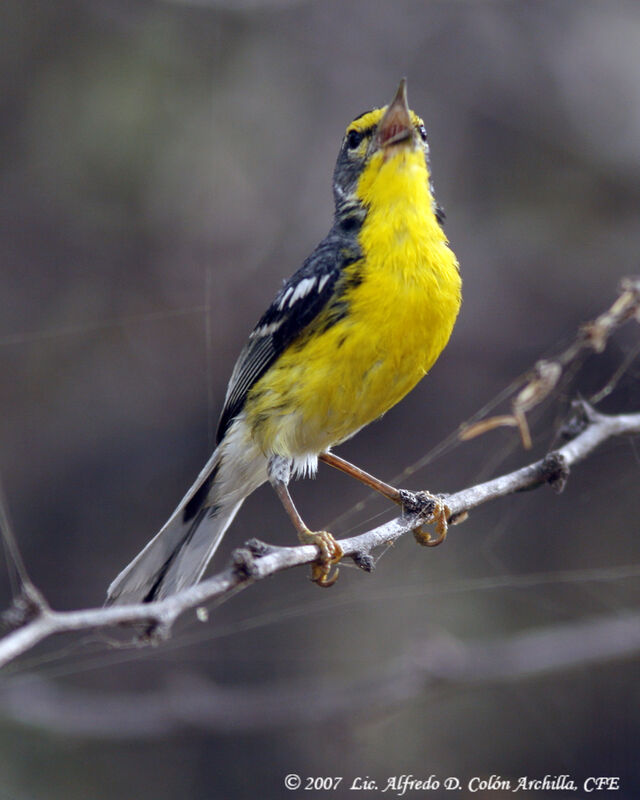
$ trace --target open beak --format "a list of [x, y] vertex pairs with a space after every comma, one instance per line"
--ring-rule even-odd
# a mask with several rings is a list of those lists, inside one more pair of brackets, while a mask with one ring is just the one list
[[379, 124], [376, 136], [376, 145], [388, 152], [391, 147], [399, 145], [408, 144], [413, 141], [414, 133], [407, 102], [406, 85], [406, 78], [402, 78], [396, 94]]

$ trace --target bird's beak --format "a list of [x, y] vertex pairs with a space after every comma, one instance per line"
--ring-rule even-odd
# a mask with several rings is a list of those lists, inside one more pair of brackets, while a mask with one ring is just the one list
[[406, 85], [406, 79], [402, 78], [396, 94], [380, 122], [376, 135], [376, 144], [378, 148], [384, 149], [387, 154], [391, 154], [391, 148], [399, 145], [405, 146], [412, 142], [414, 137], [414, 131], [407, 102]]

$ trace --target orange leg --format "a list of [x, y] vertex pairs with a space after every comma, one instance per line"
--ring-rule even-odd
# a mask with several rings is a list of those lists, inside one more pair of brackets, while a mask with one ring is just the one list
[[333, 467], [358, 480], [411, 513], [427, 513], [435, 524], [436, 530], [436, 538], [420, 527], [413, 532], [418, 543], [427, 546], [436, 546], [446, 539], [450, 511], [442, 499], [428, 492], [413, 492], [397, 489], [373, 476], [356, 466], [332, 453], [321, 453], [319, 460]]
[[404, 503], [401, 491], [369, 474], [358, 467], [332, 453], [323, 453], [319, 455], [319, 460], [333, 467], [358, 480], [374, 490], [378, 492], [390, 500], [401, 505]]
[[297, 510], [290, 495], [287, 484], [287, 475], [283, 473], [279, 474], [277, 466], [271, 473], [270, 477], [271, 483], [291, 520], [297, 532], [299, 541], [304, 544], [311, 544], [317, 546], [319, 551], [318, 562], [312, 565], [312, 580], [320, 586], [329, 587], [337, 580], [339, 573], [338, 568], [331, 574], [332, 566], [339, 562], [343, 555], [342, 549], [331, 534], [326, 531], [313, 532], [307, 527]]

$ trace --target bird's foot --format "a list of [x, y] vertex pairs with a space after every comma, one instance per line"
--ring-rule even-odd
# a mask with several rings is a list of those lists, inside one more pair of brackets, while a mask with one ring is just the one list
[[344, 554], [342, 549], [331, 533], [324, 531], [315, 532], [304, 530], [297, 533], [302, 544], [311, 544], [318, 547], [319, 553], [317, 561], [312, 564], [311, 580], [318, 585], [325, 588], [334, 584], [339, 574], [339, 569], [332, 570], [333, 566], [339, 562]]
[[434, 524], [435, 534], [428, 530], [424, 530], [422, 524], [413, 530], [415, 540], [422, 546], [434, 547], [442, 543], [446, 538], [451, 511], [444, 501], [444, 496], [434, 495], [427, 491], [411, 492], [407, 490], [400, 490], [401, 501], [403, 509], [406, 513], [413, 515], [424, 520], [424, 524]]

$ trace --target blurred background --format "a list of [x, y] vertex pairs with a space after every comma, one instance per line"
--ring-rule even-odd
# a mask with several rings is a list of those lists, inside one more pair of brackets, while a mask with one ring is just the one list
[[[402, 75], [408, 76], [410, 105], [427, 120], [436, 190], [464, 279], [464, 304], [451, 344], [427, 380], [398, 407], [338, 451], [387, 481], [422, 459], [406, 485], [451, 492], [525, 463], [554, 445], [570, 399], [600, 390], [627, 359], [620, 382], [599, 407], [610, 412], [638, 410], [638, 328], [629, 326], [567, 378], [532, 422], [534, 451], [524, 454], [514, 432], [500, 430], [465, 444], [437, 446], [542, 356], [560, 351], [581, 324], [612, 304], [621, 276], [637, 273], [640, 244], [640, 5], [634, 2], [368, 2], [364, 0], [137, 0], [5, 0], [0, 6], [0, 471], [12, 520], [28, 569], [55, 609], [100, 606], [109, 582], [163, 523], [206, 460], [232, 366], [248, 332], [280, 285], [329, 229], [332, 211], [331, 174], [344, 129], [354, 115], [390, 100]], [[358, 688], [410, 668], [412, 652], [434, 641], [492, 642], [540, 628], [626, 614], [640, 603], [640, 444], [625, 438], [608, 443], [573, 473], [562, 496], [543, 488], [477, 509], [437, 550], [418, 549], [410, 536], [382, 554], [372, 576], [345, 566], [334, 589], [321, 593], [302, 569], [279, 575], [212, 608], [206, 625], [187, 614], [168, 644], [148, 650], [117, 648], [94, 634], [54, 639], [6, 669], [0, 691], [0, 798], [174, 798], [285, 797], [284, 775], [346, 777], [337, 798], [353, 777], [502, 775], [620, 775], [622, 799], [640, 796], [640, 693], [633, 658], [515, 681], [422, 687], [358, 699]], [[346, 536], [393, 517], [396, 510], [367, 497], [362, 487], [324, 468], [316, 480], [297, 483], [292, 492], [309, 524]], [[292, 545], [295, 535], [268, 486], [245, 503], [212, 567], [223, 568], [232, 548], [253, 536]], [[220, 691], [220, 701], [198, 709], [199, 686]], [[6, 571], [0, 577], [2, 607], [12, 599]]]

